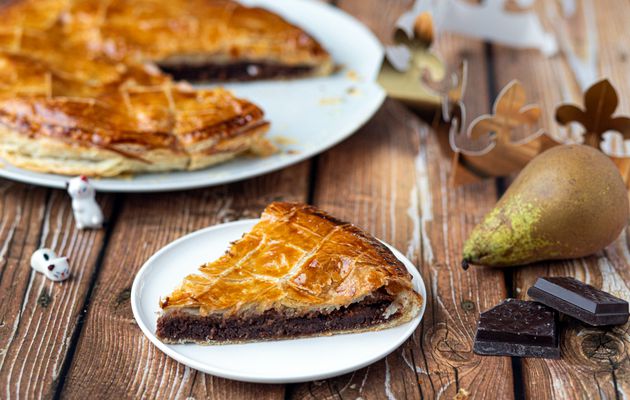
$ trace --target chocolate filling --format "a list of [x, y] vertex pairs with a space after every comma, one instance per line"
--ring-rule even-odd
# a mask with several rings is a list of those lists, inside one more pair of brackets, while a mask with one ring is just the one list
[[391, 304], [391, 299], [385, 299], [381, 296], [377, 296], [328, 313], [313, 312], [299, 317], [288, 317], [284, 314], [275, 310], [269, 310], [260, 315], [245, 317], [222, 318], [221, 316], [202, 316], [179, 310], [173, 311], [160, 317], [157, 324], [157, 337], [174, 341], [238, 341], [285, 338], [305, 336], [322, 333], [369, 327], [396, 318], [398, 314], [392, 315], [387, 320], [384, 316], [385, 309]]
[[188, 65], [184, 64], [174, 65], [160, 65], [161, 70], [170, 74], [177, 80], [186, 80], [195, 82], [226, 81], [243, 81], [278, 78], [295, 78], [309, 75], [313, 71], [313, 67], [308, 65], [296, 65], [292, 66], [260, 62], [236, 62], [227, 64], [211, 63], [199, 65]]

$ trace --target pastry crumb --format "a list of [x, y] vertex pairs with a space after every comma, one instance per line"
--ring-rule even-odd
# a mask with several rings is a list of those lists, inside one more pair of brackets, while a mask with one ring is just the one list
[[322, 105], [334, 105], [339, 104], [343, 102], [343, 99], [338, 97], [331, 97], [327, 98], [324, 98], [320, 99], [319, 104]]
[[470, 395], [470, 392], [467, 390], [462, 388], [461, 387], [455, 396], [454, 396], [453, 400], [468, 400]]
[[277, 135], [272, 138], [273, 142], [278, 145], [286, 145], [295, 144], [296, 140], [287, 136]]
[[360, 95], [361, 93], [361, 92], [358, 88], [354, 87], [351, 87], [347, 89], [348, 96], [349, 95], [353, 96]]
[[267, 157], [272, 155], [278, 152], [278, 148], [269, 140], [263, 138], [252, 145], [249, 152], [257, 156], [263, 157]]
[[354, 81], [358, 81], [359, 80], [359, 76], [357, 72], [353, 70], [348, 70], [346, 74], [346, 77]]

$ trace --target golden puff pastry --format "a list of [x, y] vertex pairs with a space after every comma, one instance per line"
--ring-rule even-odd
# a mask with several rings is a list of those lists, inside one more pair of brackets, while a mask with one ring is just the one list
[[376, 330], [396, 326], [409, 321], [418, 315], [423, 299], [413, 289], [411, 276], [402, 263], [379, 241], [353, 225], [341, 221], [311, 206], [295, 203], [276, 202], [269, 205], [254, 228], [231, 246], [224, 255], [217, 260], [201, 266], [197, 274], [190, 275], [169, 295], [161, 300], [162, 313], [158, 320], [157, 335], [163, 342], [174, 343], [194, 342], [208, 344], [216, 344], [268, 340]]
[[328, 53], [308, 34], [269, 11], [241, 6], [236, 2], [223, 0], [16, 0], [0, 5], [0, 124], [0, 156], [16, 166], [42, 172], [108, 177], [131, 173], [200, 169], [229, 159], [244, 152], [266, 155], [275, 150], [264, 136], [269, 127], [260, 108], [249, 101], [237, 98], [224, 89], [194, 89], [184, 82], [174, 81], [170, 71], [177, 77], [206, 80], [227, 79], [252, 79], [326, 74], [332, 70], [332, 61]]
[[113, 176], [128, 173], [199, 169], [231, 158], [240, 153], [258, 148], [269, 125], [263, 118], [263, 112], [252, 103], [234, 98], [229, 92], [219, 89], [208, 91], [190, 91], [167, 85], [150, 91], [132, 92], [120, 95], [118, 99], [102, 99], [30, 96], [0, 99], [0, 139], [2, 156], [14, 165], [32, 170], [72, 175]]
[[321, 45], [303, 30], [271, 12], [260, 8], [243, 6], [231, 0], [16, 0], [0, 5], [0, 16], [3, 22], [0, 32], [0, 49], [14, 53], [29, 54], [39, 59], [52, 59], [73, 49], [75, 58], [87, 62], [94, 59], [105, 58], [126, 63], [151, 62], [191, 77], [217, 78], [256, 79], [268, 77], [329, 74], [333, 68], [332, 58]]

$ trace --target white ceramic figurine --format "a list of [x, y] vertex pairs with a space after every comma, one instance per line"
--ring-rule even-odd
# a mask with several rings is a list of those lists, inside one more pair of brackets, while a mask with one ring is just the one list
[[67, 190], [72, 198], [72, 206], [77, 229], [94, 228], [101, 228], [103, 224], [103, 215], [101, 210], [95, 199], [95, 190], [85, 175], [71, 179], [67, 184]]
[[66, 279], [70, 276], [69, 265], [66, 257], [58, 257], [55, 252], [50, 249], [43, 248], [34, 252], [31, 258], [31, 267], [35, 270], [44, 274], [49, 279], [56, 281], [62, 281]]

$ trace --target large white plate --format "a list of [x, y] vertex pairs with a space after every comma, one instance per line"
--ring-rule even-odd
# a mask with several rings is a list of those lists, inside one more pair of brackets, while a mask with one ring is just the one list
[[[226, 378], [244, 381], [268, 383], [286, 383], [322, 379], [346, 373], [365, 366], [384, 357], [402, 344], [416, 329], [424, 313], [426, 300], [418, 317], [406, 324], [382, 331], [313, 338], [218, 346], [205, 346], [193, 344], [167, 345], [158, 340], [155, 334], [159, 308], [159, 299], [171, 292], [186, 275], [196, 272], [199, 265], [221, 256], [228, 247], [230, 242], [239, 238], [259, 220], [245, 220], [220, 225], [204, 229], [183, 237], [166, 246], [150, 258], [139, 271], [132, 286], [131, 303], [135, 319], [145, 335], [163, 352], [174, 359], [194, 369]], [[405, 265], [412, 275], [415, 289], [426, 299], [426, 291], [423, 280], [412, 263], [396, 250], [388, 246]]]
[[[263, 6], [276, 12], [302, 27], [320, 41], [332, 55], [336, 63], [343, 67], [341, 71], [329, 77], [307, 79], [292, 81], [273, 81], [225, 85], [238, 95], [253, 101], [261, 106], [272, 124], [269, 136], [288, 138], [290, 143], [281, 146], [282, 152], [266, 158], [239, 158], [233, 161], [198, 171], [138, 175], [130, 179], [104, 179], [92, 180], [98, 191], [144, 192], [186, 189], [216, 185], [244, 179], [270, 172], [296, 163], [323, 151], [344, 139], [361, 127], [379, 108], [385, 97], [385, 93], [375, 82], [383, 56], [382, 46], [371, 32], [362, 24], [347, 14], [322, 2], [305, 0], [242, 0], [246, 4]], [[0, 171], [0, 176], [15, 180], [49, 187], [64, 188], [67, 177], [59, 175], [38, 173], [17, 168], [4, 161]]]

